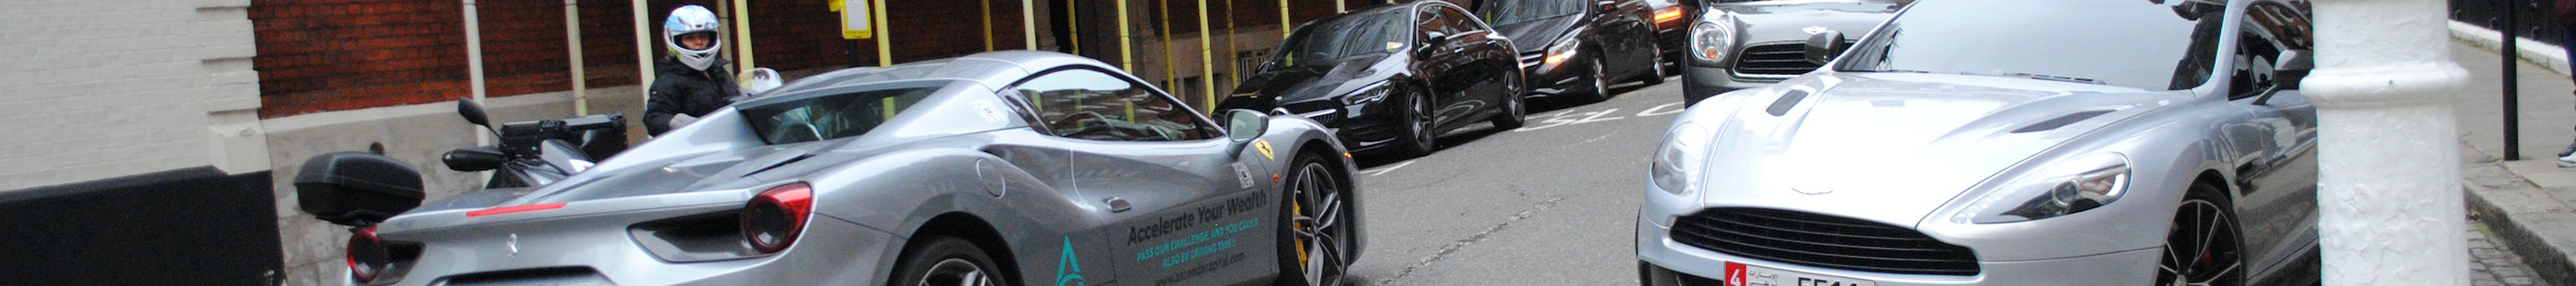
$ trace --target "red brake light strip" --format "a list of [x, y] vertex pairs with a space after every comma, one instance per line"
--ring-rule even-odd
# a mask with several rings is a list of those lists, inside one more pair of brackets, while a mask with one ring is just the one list
[[525, 205], [497, 207], [469, 212], [465, 215], [468, 217], [477, 217], [489, 215], [548, 210], [564, 207], [565, 203], [557, 203], [553, 203]]

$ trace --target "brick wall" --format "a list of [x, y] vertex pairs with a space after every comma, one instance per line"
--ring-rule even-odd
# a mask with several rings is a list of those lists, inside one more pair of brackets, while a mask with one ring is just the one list
[[234, 141], [256, 133], [255, 122], [243, 126], [245, 110], [257, 108], [250, 67], [250, 26], [238, 1], [135, 1], [21, 0], [0, 11], [0, 21], [13, 23], [0, 33], [16, 40], [1, 41], [0, 66], [0, 123], [0, 172], [0, 191], [59, 184], [215, 164], [235, 173], [265, 170], [265, 160], [252, 164], [224, 164]]
[[[315, 112], [438, 102], [471, 95], [460, 1], [368, 0], [253, 0], [249, 12], [257, 32], [258, 56], [254, 64], [260, 72], [261, 118], [272, 118]], [[556, 1], [478, 1], [488, 95], [501, 96], [568, 90], [570, 86], [562, 2]], [[591, 86], [623, 85], [635, 83], [631, 6], [628, 1], [586, 1], [581, 7], [585, 61]]]

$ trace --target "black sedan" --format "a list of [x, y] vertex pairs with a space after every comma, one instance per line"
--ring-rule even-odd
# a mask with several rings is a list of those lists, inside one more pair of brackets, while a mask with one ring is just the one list
[[1590, 2], [1554, 0], [1489, 0], [1478, 3], [1476, 14], [1513, 40], [1519, 49], [1519, 65], [1527, 77], [1531, 93], [1542, 95], [1573, 95], [1595, 100], [1607, 98], [1609, 85], [1627, 79], [1638, 79], [1650, 84], [1659, 84], [1664, 77], [1657, 61], [1659, 50], [1655, 39], [1656, 27], [1650, 19], [1648, 4], [1641, 0], [1625, 0]]
[[1297, 29], [1259, 70], [1218, 104], [1220, 109], [1280, 110], [1311, 118], [1335, 130], [1338, 139], [1355, 151], [1391, 146], [1413, 154], [1429, 154], [1440, 134], [1486, 119], [1503, 129], [1520, 127], [1525, 109], [1519, 96], [1524, 89], [1512, 42], [1460, 7], [1440, 1], [1417, 1], [1370, 8], [1320, 19]]

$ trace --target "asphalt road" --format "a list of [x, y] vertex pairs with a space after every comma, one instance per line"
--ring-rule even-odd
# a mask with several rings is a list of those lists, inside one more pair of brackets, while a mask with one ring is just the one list
[[1682, 110], [1679, 82], [1650, 86], [1628, 82], [1613, 91], [1620, 94], [1603, 102], [1533, 99], [1527, 126], [1512, 131], [1473, 126], [1439, 138], [1442, 148], [1427, 157], [1403, 158], [1378, 154], [1361, 154], [1362, 172], [1356, 175], [1365, 210], [1368, 249], [1352, 268], [1352, 285], [1636, 285], [1637, 274], [1633, 246], [1633, 225], [1651, 155], [1671, 120]]

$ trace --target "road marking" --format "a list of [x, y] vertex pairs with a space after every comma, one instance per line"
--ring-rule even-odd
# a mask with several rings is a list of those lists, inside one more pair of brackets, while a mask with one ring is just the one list
[[1575, 113], [1570, 112], [1550, 117], [1540, 120], [1541, 125], [1527, 126], [1519, 129], [1511, 130], [1514, 132], [1523, 132], [1568, 125], [1623, 119], [1627, 117], [1621, 117], [1601, 118], [1619, 110], [1615, 108], [1598, 111]]
[[1678, 113], [1686, 110], [1686, 108], [1675, 108], [1670, 111], [1658, 112], [1658, 110], [1661, 110], [1682, 105], [1684, 103], [1679, 102], [1669, 103], [1650, 108], [1636, 115], [1640, 117], [1658, 116]]
[[1378, 168], [1374, 170], [1364, 170], [1363, 173], [1369, 173], [1369, 176], [1378, 176], [1406, 166], [1415, 162], [1415, 160], [1408, 160], [1406, 161], [1400, 162], [1394, 165]]

